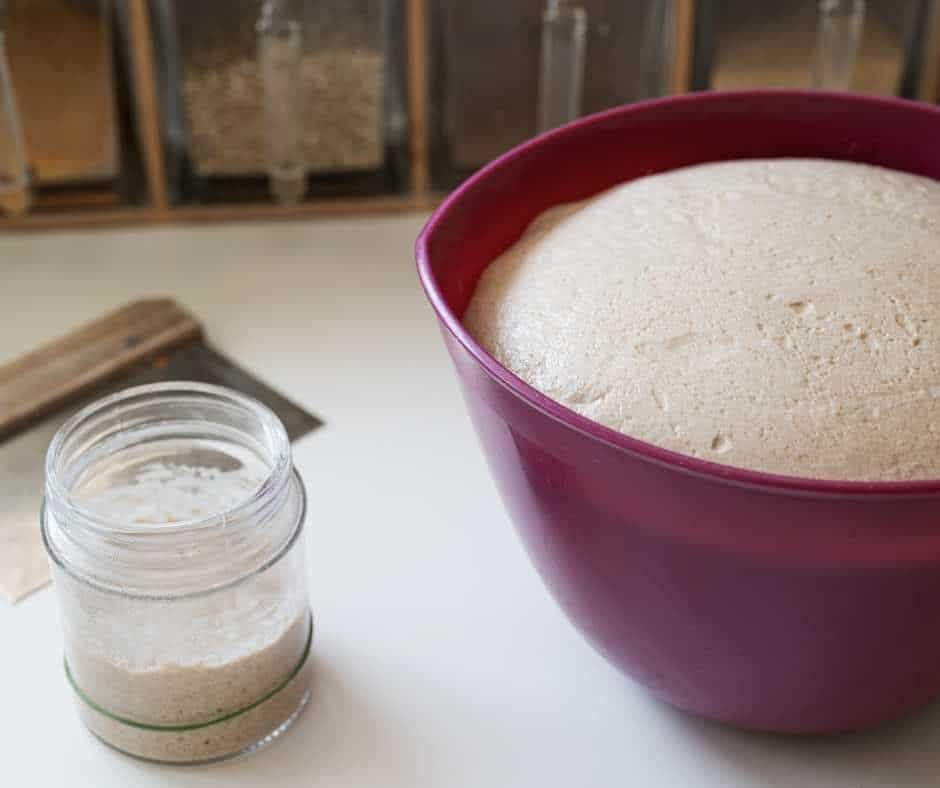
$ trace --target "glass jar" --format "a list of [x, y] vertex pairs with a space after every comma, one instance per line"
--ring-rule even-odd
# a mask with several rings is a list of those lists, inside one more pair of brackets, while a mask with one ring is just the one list
[[309, 651], [314, 630], [307, 595], [302, 532], [305, 509], [305, 487], [292, 465], [288, 436], [275, 414], [255, 400], [220, 387], [191, 383], [165, 383], [129, 388], [82, 409], [61, 428], [48, 448], [42, 530], [59, 599], [65, 646], [65, 672], [75, 693], [81, 717], [94, 734], [117, 749], [142, 758], [171, 762], [207, 762], [254, 749], [284, 732], [309, 700]]

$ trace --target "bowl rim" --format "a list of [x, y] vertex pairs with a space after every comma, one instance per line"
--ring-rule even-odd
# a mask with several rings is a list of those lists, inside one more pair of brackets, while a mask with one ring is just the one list
[[727, 484], [807, 494], [873, 497], [890, 496], [937, 495], [940, 491], [940, 478], [904, 481], [873, 481], [826, 479], [771, 473], [722, 464], [663, 448], [607, 427], [584, 416], [543, 394], [500, 363], [477, 343], [448, 305], [432, 268], [429, 249], [430, 239], [469, 193], [510, 162], [530, 154], [532, 150], [575, 132], [581, 132], [614, 116], [642, 113], [664, 105], [683, 104], [706, 104], [718, 101], [749, 100], [804, 99], [908, 109], [940, 117], [940, 107], [905, 99], [846, 92], [788, 89], [747, 90], [698, 92], [639, 101], [586, 116], [536, 136], [510, 149], [481, 168], [447, 196], [431, 214], [417, 237], [415, 251], [419, 280], [440, 323], [494, 381], [547, 417], [585, 436], [640, 459], [684, 473]]

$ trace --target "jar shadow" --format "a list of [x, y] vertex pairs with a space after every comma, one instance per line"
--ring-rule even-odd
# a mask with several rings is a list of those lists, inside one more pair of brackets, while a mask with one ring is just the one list
[[414, 786], [418, 781], [419, 747], [417, 742], [409, 741], [402, 725], [370, 701], [365, 688], [354, 685], [342, 670], [319, 655], [311, 654], [312, 674], [311, 695], [305, 710], [288, 731], [258, 752], [206, 767], [180, 771], [170, 766], [183, 785], [217, 784], [219, 773], [224, 772], [226, 784], [252, 786], [267, 784], [275, 777], [278, 785], [348, 784], [353, 785]]

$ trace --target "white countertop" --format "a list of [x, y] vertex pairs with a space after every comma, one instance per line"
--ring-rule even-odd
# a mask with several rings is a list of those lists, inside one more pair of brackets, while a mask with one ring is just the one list
[[690, 786], [930, 786], [940, 784], [940, 706], [874, 733], [805, 739], [745, 734], [673, 712], [613, 670], [584, 643], [555, 606], [526, 559], [488, 476], [431, 313], [417, 284], [411, 252], [420, 217], [287, 224], [275, 223], [0, 238], [0, 363], [136, 296], [172, 294], [205, 323], [211, 344], [324, 419], [327, 425], [295, 444], [295, 459], [310, 491], [308, 538], [312, 600], [318, 623], [314, 695], [309, 708], [288, 735], [254, 756], [212, 766], [179, 768], [145, 764], [108, 750], [82, 728], [62, 673], [55, 595], [47, 588], [14, 607], [0, 604], [0, 785], [106, 788], [110, 786], [398, 786]]

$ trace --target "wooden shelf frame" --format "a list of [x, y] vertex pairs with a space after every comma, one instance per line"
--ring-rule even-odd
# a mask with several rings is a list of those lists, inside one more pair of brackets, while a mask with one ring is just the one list
[[132, 61], [132, 81], [137, 123], [137, 129], [143, 157], [150, 211], [160, 215], [170, 209], [167, 189], [158, 100], [156, 93], [157, 75], [154, 57], [148, 0], [127, 0], [128, 7], [129, 39]]
[[695, 19], [695, 0], [674, 0], [673, 11], [673, 32], [671, 94], [680, 94], [688, 91], [691, 83], [693, 58]]

